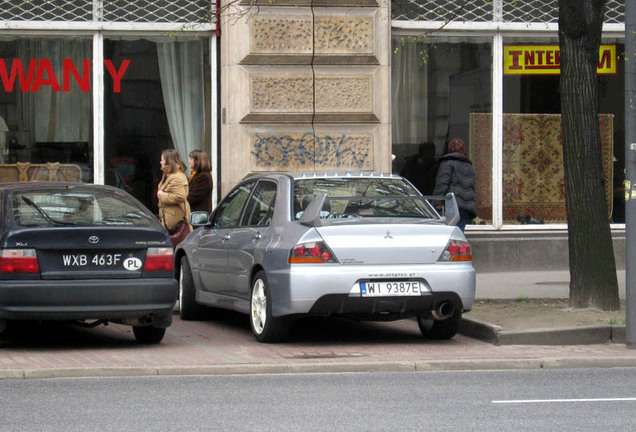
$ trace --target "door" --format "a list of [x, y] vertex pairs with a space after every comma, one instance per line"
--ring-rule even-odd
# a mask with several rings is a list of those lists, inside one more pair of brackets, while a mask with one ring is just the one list
[[231, 238], [232, 231], [239, 225], [245, 204], [256, 182], [252, 181], [237, 186], [219, 205], [212, 215], [210, 226], [205, 228], [200, 240], [196, 254], [197, 258], [196, 263], [201, 279], [203, 290], [218, 294], [234, 296], [228, 285], [228, 263], [227, 248]]
[[250, 296], [251, 285], [250, 274], [255, 263], [258, 259], [258, 255], [270, 241], [270, 227], [273, 217], [277, 187], [277, 182], [266, 180], [260, 180], [256, 186], [246, 206], [240, 226], [233, 230], [227, 247], [228, 257], [228, 285], [232, 291], [237, 294], [240, 298], [248, 300]]

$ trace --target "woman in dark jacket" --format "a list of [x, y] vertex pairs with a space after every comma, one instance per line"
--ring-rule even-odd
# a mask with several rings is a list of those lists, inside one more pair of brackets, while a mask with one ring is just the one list
[[205, 152], [200, 150], [193, 150], [189, 155], [189, 162], [191, 170], [191, 174], [189, 178], [189, 192], [187, 198], [192, 211], [205, 211], [211, 214], [212, 208], [212, 198], [213, 182], [211, 174], [211, 163], [209, 155]]
[[464, 141], [458, 138], [454, 138], [449, 144], [447, 154], [443, 156], [440, 160], [435, 184], [434, 195], [444, 195], [449, 192], [454, 192], [460, 215], [459, 228], [464, 231], [466, 224], [472, 223], [473, 219], [477, 216], [477, 206], [475, 194], [475, 173], [471, 162], [466, 155], [466, 147]]

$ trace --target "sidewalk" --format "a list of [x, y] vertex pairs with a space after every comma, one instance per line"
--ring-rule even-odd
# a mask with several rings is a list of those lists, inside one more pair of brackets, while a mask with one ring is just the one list
[[[601, 344], [611, 342], [625, 345], [625, 325], [611, 325], [607, 323], [596, 325], [569, 327], [547, 328], [538, 328], [526, 327], [522, 330], [511, 330], [477, 319], [469, 313], [463, 317], [460, 333], [473, 338], [499, 345], [580, 345]], [[477, 275], [477, 300], [490, 299], [567, 299], [569, 295], [569, 271], [551, 271], [549, 272], [528, 272], [486, 273]], [[619, 284], [619, 296], [621, 300], [625, 300], [626, 290], [625, 270], [616, 272]], [[538, 313], [550, 313], [545, 308]], [[548, 321], [550, 317], [547, 314], [544, 318]]]
[[[568, 368], [585, 367], [636, 367], [636, 350], [627, 349], [625, 344], [607, 343], [584, 345], [496, 345], [461, 334], [449, 341], [424, 341], [413, 319], [387, 323], [359, 323], [342, 320], [307, 320], [296, 327], [291, 341], [283, 344], [260, 344], [254, 341], [246, 316], [227, 313], [207, 321], [182, 321], [177, 317], [162, 343], [155, 346], [143, 346], [136, 343], [129, 327], [114, 325], [90, 329], [51, 326], [40, 334], [25, 334], [13, 340], [0, 334], [0, 379], [10, 379], [72, 377], [237, 374], [371, 372]], [[519, 273], [486, 274], [478, 276], [478, 298], [502, 298], [562, 296], [567, 295], [567, 272], [547, 272], [539, 274]]]
[[[528, 298], [569, 298], [569, 284], [570, 276], [569, 271], [550, 271], [542, 272], [535, 271], [531, 272], [510, 272], [477, 274], [477, 280], [476, 299], [515, 299], [523, 297]], [[618, 270], [617, 275], [619, 286], [619, 297], [624, 300], [626, 293], [626, 270]]]

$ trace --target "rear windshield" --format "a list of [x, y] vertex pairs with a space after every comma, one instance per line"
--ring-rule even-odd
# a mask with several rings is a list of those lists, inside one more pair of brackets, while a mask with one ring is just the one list
[[12, 192], [11, 197], [14, 219], [17, 225], [23, 227], [58, 226], [137, 226], [142, 227], [156, 225], [158, 222], [152, 213], [129, 196], [116, 190], [98, 189], [81, 186], [77, 187], [54, 188]]
[[298, 220], [314, 197], [322, 193], [326, 194], [327, 198], [320, 214], [321, 218], [329, 219], [379, 217], [394, 217], [440, 219], [438, 214], [428, 201], [421, 196], [414, 187], [402, 179], [398, 178], [322, 178], [320, 179], [297, 179], [294, 184], [294, 218]]

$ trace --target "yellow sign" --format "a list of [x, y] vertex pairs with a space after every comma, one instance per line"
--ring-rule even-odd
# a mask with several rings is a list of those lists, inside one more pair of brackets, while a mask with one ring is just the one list
[[[504, 75], [556, 75], [560, 74], [560, 54], [559, 45], [504, 45]], [[601, 45], [599, 51], [599, 60], [597, 72], [604, 75], [617, 73], [617, 66], [616, 45]]]

